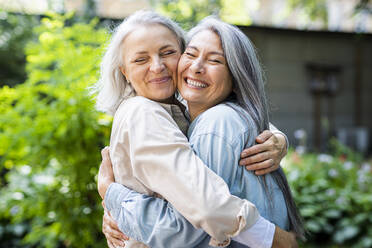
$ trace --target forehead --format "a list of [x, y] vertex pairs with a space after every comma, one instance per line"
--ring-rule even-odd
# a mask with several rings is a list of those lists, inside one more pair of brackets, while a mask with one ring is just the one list
[[201, 48], [211, 50], [219, 50], [217, 51], [223, 52], [221, 44], [220, 37], [214, 32], [210, 30], [204, 30], [195, 34], [191, 39], [188, 45], [188, 46], [192, 46], [197, 48]]
[[153, 24], [149, 25], [139, 25], [135, 26], [132, 32], [128, 34], [126, 38], [123, 40], [123, 44], [124, 50], [131, 51], [143, 50], [145, 51], [153, 49], [158, 49], [167, 45], [176, 46], [174, 47], [179, 48], [178, 40], [175, 34], [165, 26], [158, 24]]

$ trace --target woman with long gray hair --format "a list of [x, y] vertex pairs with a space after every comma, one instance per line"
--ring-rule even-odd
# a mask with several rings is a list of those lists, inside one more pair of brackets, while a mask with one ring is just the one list
[[[255, 203], [261, 215], [252, 224], [261, 226], [256, 233], [249, 232], [251, 227], [237, 235], [229, 235], [234, 238], [230, 246], [237, 247], [241, 243], [255, 247], [258, 236], [264, 237], [260, 244], [266, 247], [277, 244], [273, 238], [275, 226], [263, 223], [265, 217], [283, 229], [294, 231], [298, 236], [302, 236], [302, 227], [283, 173], [269, 174], [262, 178], [238, 166], [241, 151], [245, 148], [253, 145], [258, 134], [269, 127], [261, 70], [252, 45], [245, 35], [235, 27], [214, 19], [209, 18], [190, 31], [190, 41], [178, 64], [178, 88], [183, 98], [187, 101], [190, 118], [192, 122], [188, 132], [189, 141], [194, 151], [209, 168], [223, 178], [232, 194]], [[160, 198], [156, 198], [152, 193], [144, 192], [137, 193], [122, 185], [114, 184], [106, 162], [101, 168], [99, 183], [100, 193], [120, 228], [127, 235], [153, 247], [208, 247], [208, 243], [214, 245], [225, 246], [229, 244], [229, 239], [221, 243], [209, 243], [208, 233], [212, 236], [222, 230], [211, 230], [209, 225], [202, 226], [205, 221], [195, 222], [196, 206], [203, 206], [208, 214], [212, 214], [216, 221], [215, 226], [224, 229], [229, 223], [227, 219], [233, 209], [232, 198], [227, 200], [219, 187], [209, 180], [212, 176], [192, 164], [184, 174], [174, 173], [176, 177], [169, 180], [167, 170], [161, 182], [156, 183], [169, 187], [168, 191], [159, 192], [166, 200], [170, 197], [172, 205]], [[162, 171], [153, 171], [144, 176], [142, 167], [141, 171], [135, 171], [135, 176], [148, 179], [154, 174], [162, 175]], [[141, 106], [151, 108], [149, 102], [137, 99], [138, 103], [132, 111], [145, 111]], [[130, 36], [124, 40], [124, 44], [131, 48], [140, 41]], [[114, 174], [116, 161], [118, 154], [111, 145], [109, 154], [113, 160]], [[122, 73], [134, 84], [137, 75], [130, 75], [124, 66]], [[138, 59], [128, 60], [127, 68], [132, 68], [130, 62], [144, 64], [143, 56]], [[158, 71], [166, 66], [156, 62]], [[128, 187], [128, 176], [121, 179]], [[152, 150], [141, 147], [142, 151], [157, 153]], [[158, 78], [158, 83], [162, 80], [168, 80], [169, 76]], [[152, 155], [148, 163], [157, 163]], [[145, 37], [152, 42], [157, 40], [152, 37]], [[159, 119], [153, 119], [152, 124], [156, 125]], [[213, 199], [213, 194], [224, 201]], [[123, 51], [130, 58], [130, 51]], [[175, 161], [171, 156], [164, 159]], [[181, 215], [173, 209], [173, 206], [180, 211]], [[204, 230], [194, 229], [201, 225]], [[143, 34], [148, 34], [149, 30], [144, 30]], [[159, 164], [159, 168], [169, 169]], [[221, 203], [226, 208], [218, 208]], [[157, 138], [162, 139], [162, 135], [158, 134]], [[152, 111], [145, 112], [152, 116]], [[118, 110], [126, 105], [121, 104]], [[248, 224], [245, 219], [242, 225]], [[161, 160], [161, 164], [169, 161]], [[143, 36], [136, 34], [136, 38]], [[144, 165], [137, 164], [140, 168]], [[176, 137], [180, 135], [172, 133]], [[145, 181], [145, 185], [151, 181]], [[191, 185], [192, 190], [187, 189]], [[191, 222], [185, 221], [185, 217]], [[147, 96], [151, 96], [151, 92]]]

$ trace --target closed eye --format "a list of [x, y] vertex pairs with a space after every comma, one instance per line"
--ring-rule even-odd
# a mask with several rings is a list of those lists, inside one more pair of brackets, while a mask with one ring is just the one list
[[222, 61], [218, 60], [209, 60], [209, 61], [214, 63], [218, 63], [222, 64]]
[[146, 58], [137, 58], [139, 59], [135, 59], [134, 62], [137, 63], [142, 63], [146, 61]]
[[190, 52], [185, 52], [186, 55], [191, 57], [195, 57], [197, 56], [192, 53]]
[[174, 50], [168, 50], [164, 52], [163, 52], [159, 55], [164, 56], [170, 55], [176, 53], [176, 51]]

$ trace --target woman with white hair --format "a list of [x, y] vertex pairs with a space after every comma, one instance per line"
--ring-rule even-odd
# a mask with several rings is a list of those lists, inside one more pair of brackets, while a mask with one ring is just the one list
[[[227, 183], [214, 172], [223, 177], [223, 172], [218, 172], [209, 164], [210, 169], [196, 156], [182, 132], [187, 130], [187, 122], [174, 95], [177, 74], [176, 70], [179, 57], [184, 48], [182, 33], [178, 27], [168, 19], [151, 12], [140, 12], [131, 16], [119, 26], [103, 59], [99, 92], [97, 99], [98, 108], [115, 114], [110, 143], [110, 153], [115, 181], [150, 198], [163, 209], [168, 211], [164, 220], [180, 220], [180, 227], [196, 232], [189, 227], [201, 228], [212, 237], [208, 244], [215, 246], [227, 246], [231, 237], [240, 237], [243, 243], [242, 230], [248, 236], [260, 220], [264, 221], [253, 204], [248, 201], [231, 195]], [[106, 193], [107, 186], [99, 186], [99, 191], [111, 213], [119, 219], [124, 208], [133, 217], [143, 217], [149, 205], [138, 203], [133, 199], [123, 200], [129, 191], [118, 190], [118, 184], [111, 184]], [[143, 223], [132, 223], [124, 228], [126, 234], [135, 240], [147, 241], [149, 228], [154, 231], [153, 226]], [[156, 239], [167, 236], [166, 228], [160, 228], [159, 236], [152, 236], [152, 241], [156, 243]], [[270, 237], [268, 242], [272, 242], [275, 228], [272, 224], [266, 231]], [[192, 243], [197, 244], [206, 238], [204, 232], [202, 238], [198, 233], [192, 235], [196, 239]], [[189, 82], [192, 87], [200, 89], [210, 87], [197, 82]], [[262, 242], [257, 232], [249, 239], [254, 242]], [[140, 243], [132, 242], [126, 247], [141, 247]], [[147, 216], [146, 221], [150, 224], [155, 220], [153, 216]], [[174, 245], [190, 246], [178, 242], [176, 237]], [[194, 113], [189, 103], [189, 110], [192, 120]], [[239, 161], [241, 149], [233, 159]], [[144, 229], [130, 228], [143, 224]], [[230, 161], [224, 161], [226, 167], [231, 167]], [[215, 161], [217, 167], [222, 166], [221, 161]], [[139, 206], [144, 206], [143, 212], [137, 211]], [[241, 172], [246, 170], [234, 164]], [[162, 197], [169, 202], [156, 198], [151, 196]], [[161, 246], [145, 242], [155, 247]], [[118, 221], [126, 222], [126, 218]], [[117, 196], [115, 192], [121, 192]]]

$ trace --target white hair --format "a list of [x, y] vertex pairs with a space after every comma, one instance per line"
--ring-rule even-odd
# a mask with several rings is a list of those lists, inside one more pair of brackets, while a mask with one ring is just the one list
[[97, 110], [113, 115], [120, 104], [123, 100], [135, 95], [135, 92], [133, 88], [128, 82], [119, 67], [123, 66], [122, 41], [139, 25], [148, 25], [159, 24], [165, 26], [172, 32], [173, 32], [179, 42], [180, 50], [183, 51], [185, 47], [184, 32], [176, 23], [171, 20], [152, 11], [148, 11], [140, 10], [129, 16], [115, 29], [102, 60], [100, 67], [100, 77], [98, 81], [90, 90], [91, 93], [96, 94], [96, 106]]

